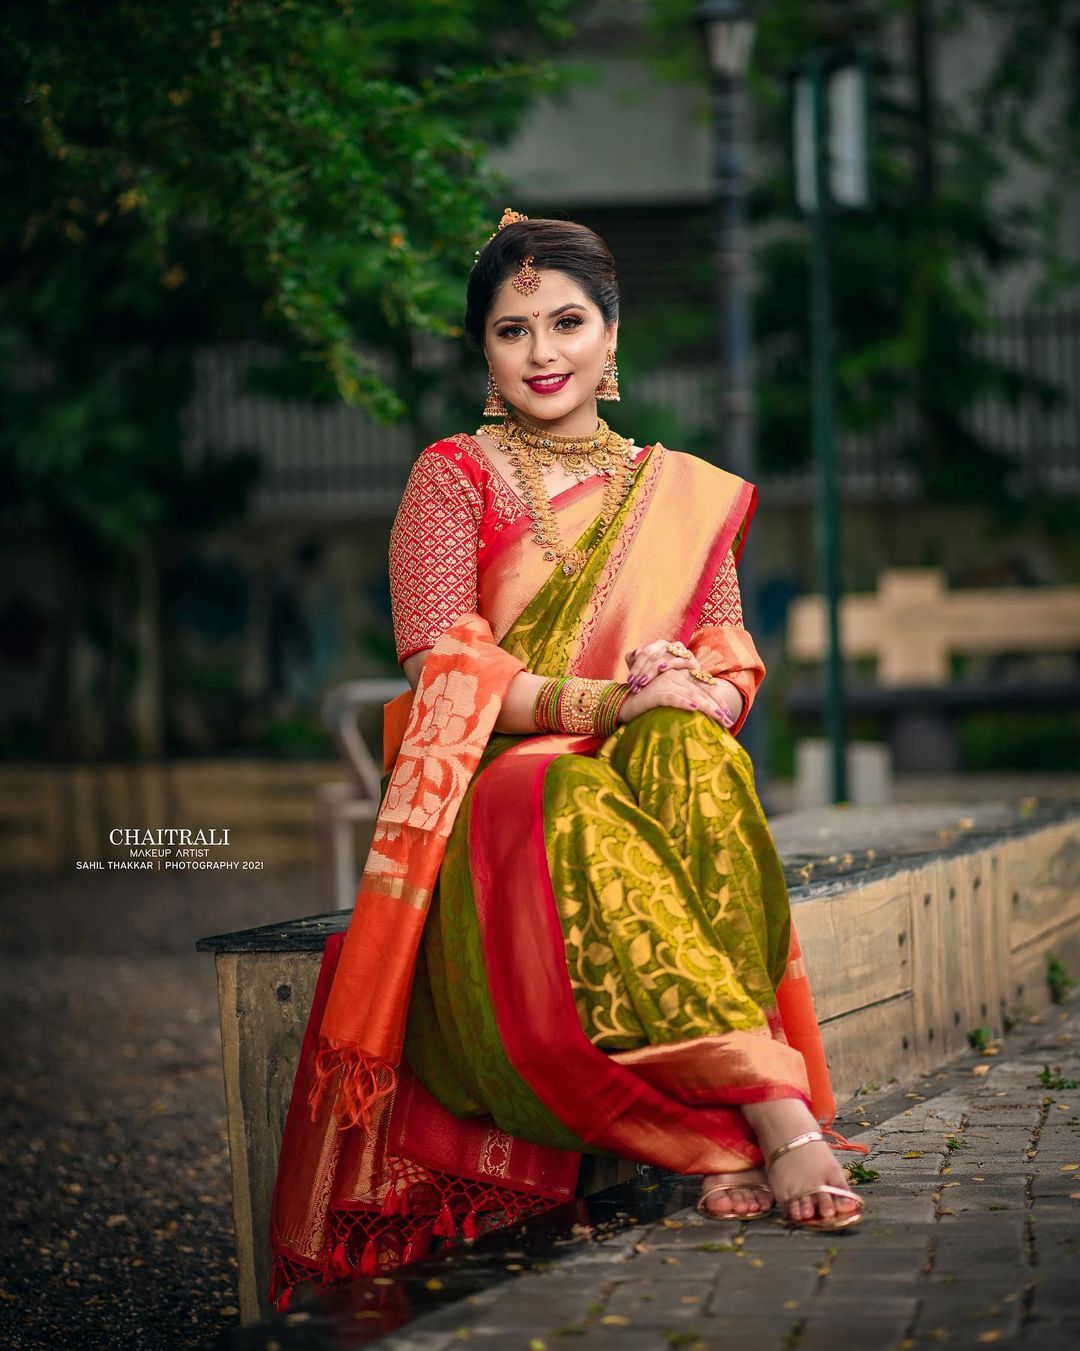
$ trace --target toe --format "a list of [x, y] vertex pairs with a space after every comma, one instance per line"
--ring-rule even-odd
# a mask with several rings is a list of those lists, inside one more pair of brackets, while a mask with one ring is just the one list
[[705, 1204], [707, 1209], [711, 1212], [717, 1214], [724, 1215], [732, 1213], [732, 1202], [730, 1196], [726, 1194], [719, 1194], [708, 1199]]

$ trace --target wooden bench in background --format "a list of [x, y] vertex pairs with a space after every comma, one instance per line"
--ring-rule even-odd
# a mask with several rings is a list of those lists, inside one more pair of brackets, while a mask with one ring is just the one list
[[[777, 817], [772, 829], [785, 866], [837, 1096], [843, 1100], [869, 1080], [910, 1079], [966, 1049], [968, 1032], [982, 1025], [1000, 1029], [1007, 1009], [1047, 1004], [1046, 954], [1053, 951], [1066, 966], [1080, 966], [1080, 805], [1030, 808], [996, 804], [820, 810]], [[215, 955], [233, 1191], [241, 1317], [247, 1323], [264, 1312], [268, 1273], [268, 1216], [281, 1135], [296, 1063], [326, 936], [348, 924], [347, 910], [203, 939], [196, 946]], [[633, 1164], [598, 1161], [581, 1187], [592, 1192], [632, 1172]]]
[[[944, 575], [936, 569], [884, 570], [875, 595], [847, 595], [840, 602], [840, 642], [845, 662], [871, 657], [878, 664], [875, 683], [848, 681], [844, 700], [849, 713], [884, 716], [896, 772], [955, 772], [960, 769], [956, 722], [959, 713], [980, 709], [1030, 709], [1080, 707], [1080, 674], [1077, 667], [1053, 678], [950, 678], [950, 657], [1080, 653], [1080, 587], [946, 590]], [[822, 662], [826, 652], [826, 616], [821, 596], [806, 596], [793, 601], [788, 615], [787, 650], [795, 662]], [[801, 720], [820, 716], [824, 707], [821, 687], [793, 682], [785, 700], [789, 712]]]

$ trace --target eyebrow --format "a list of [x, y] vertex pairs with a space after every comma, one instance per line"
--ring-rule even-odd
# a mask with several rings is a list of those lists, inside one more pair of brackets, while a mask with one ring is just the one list
[[[553, 318], [573, 308], [584, 309], [585, 307], [582, 302], [569, 302], [548, 313], [548, 319]], [[497, 324], [504, 322], [511, 322], [524, 323], [528, 321], [525, 316], [505, 315], [491, 322]]]

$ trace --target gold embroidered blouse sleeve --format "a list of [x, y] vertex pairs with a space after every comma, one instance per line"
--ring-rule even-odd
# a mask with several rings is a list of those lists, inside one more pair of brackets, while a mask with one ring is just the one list
[[389, 578], [395, 642], [399, 664], [418, 651], [432, 647], [440, 635], [465, 613], [477, 612], [477, 553], [479, 525], [483, 514], [483, 503], [475, 484], [446, 456], [429, 448], [414, 463], [391, 531], [389, 549]]

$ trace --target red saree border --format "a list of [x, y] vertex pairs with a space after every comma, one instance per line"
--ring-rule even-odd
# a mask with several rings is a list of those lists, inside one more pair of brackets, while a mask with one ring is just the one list
[[[591, 1149], [648, 1162], [685, 1174], [746, 1170], [762, 1163], [761, 1151], [737, 1105], [698, 1099], [692, 1106], [650, 1083], [655, 1067], [641, 1074], [593, 1045], [580, 1026], [565, 961], [565, 946], [548, 868], [543, 830], [542, 794], [545, 771], [561, 749], [535, 744], [548, 738], [532, 738], [530, 743], [508, 749], [481, 772], [474, 789], [470, 814], [470, 864], [490, 990], [501, 1038], [510, 1061], [541, 1102]], [[801, 1087], [746, 1083], [736, 1086], [740, 1101], [763, 1101], [781, 1095], [807, 1098]], [[508, 816], [506, 802], [528, 803], [528, 809]], [[717, 1096], [727, 1097], [727, 1088], [717, 1088]]]

